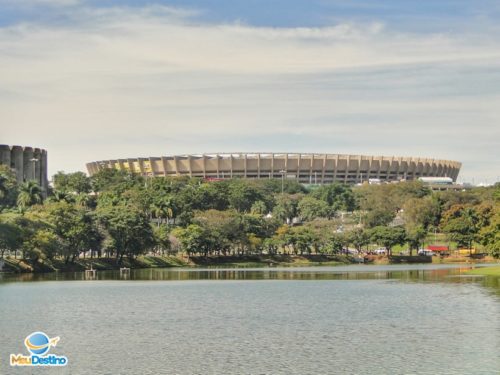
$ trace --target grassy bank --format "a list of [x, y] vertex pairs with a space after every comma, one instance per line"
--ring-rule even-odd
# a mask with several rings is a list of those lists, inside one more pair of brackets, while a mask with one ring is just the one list
[[11, 258], [4, 259], [5, 261], [4, 271], [9, 272], [24, 273], [28, 272], [39, 273], [60, 271], [63, 272], [77, 272], [92, 268], [98, 270], [115, 270], [124, 267], [136, 269], [145, 268], [154, 268], [177, 267], [187, 266], [190, 264], [181, 258], [176, 257], [158, 256], [142, 256], [135, 259], [123, 258], [122, 263], [118, 265], [115, 258], [106, 258], [78, 259], [74, 262], [65, 263], [64, 261], [59, 259], [40, 261], [30, 261]]
[[193, 257], [190, 258], [190, 262], [196, 266], [217, 266], [240, 267], [256, 267], [279, 266], [332, 266], [352, 263], [351, 258], [343, 255], [334, 256], [322, 255], [315, 255], [304, 255], [300, 256], [290, 255], [259, 255], [225, 256]]
[[132, 259], [124, 257], [119, 265], [115, 258], [108, 258], [78, 259], [71, 263], [66, 263], [60, 259], [40, 261], [32, 261], [10, 258], [5, 259], [4, 272], [24, 273], [65, 272], [77, 272], [92, 268], [99, 271], [108, 270], [116, 270], [122, 267], [127, 267], [132, 269], [151, 268], [180, 267], [261, 267], [284, 266], [332, 266], [352, 263], [352, 259], [344, 255], [333, 256], [321, 255], [306, 255], [302, 256], [288, 255], [243, 255], [239, 256], [197, 256], [188, 258], [180, 256], [143, 256]]
[[483, 267], [474, 269], [467, 272], [467, 274], [475, 275], [492, 276], [500, 276], [500, 266], [495, 266], [493, 267]]

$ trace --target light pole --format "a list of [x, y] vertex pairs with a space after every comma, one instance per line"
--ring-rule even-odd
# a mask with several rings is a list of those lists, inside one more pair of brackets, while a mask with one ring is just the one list
[[280, 170], [280, 173], [282, 177], [281, 192], [283, 196], [284, 193], [284, 178], [286, 171], [284, 170]]
[[36, 180], [36, 163], [40, 160], [37, 158], [33, 158], [29, 160], [33, 163], [33, 180], [37, 181]]

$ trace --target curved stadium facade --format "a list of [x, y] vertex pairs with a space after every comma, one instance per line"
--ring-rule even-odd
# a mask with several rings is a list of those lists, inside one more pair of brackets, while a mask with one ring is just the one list
[[460, 162], [455, 161], [408, 157], [302, 153], [219, 153], [215, 154], [197, 154], [139, 158], [105, 160], [88, 163], [87, 168], [90, 176], [102, 169], [111, 168], [128, 171], [146, 176], [188, 176], [209, 179], [244, 178], [258, 179], [269, 178], [280, 178], [295, 179], [302, 183], [312, 183], [319, 184], [336, 182], [345, 183], [358, 183], [372, 179], [379, 179], [383, 181], [416, 180], [420, 177], [448, 177], [456, 181], [461, 166]]

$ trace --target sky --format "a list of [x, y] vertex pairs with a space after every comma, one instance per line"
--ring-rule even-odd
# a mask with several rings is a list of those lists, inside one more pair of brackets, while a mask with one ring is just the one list
[[166, 1], [114, 0], [0, 0], [0, 143], [40, 147], [49, 150], [49, 174], [85, 170], [85, 163], [98, 160], [194, 153], [235, 152], [302, 152], [424, 157], [461, 161], [463, 165], [458, 181], [491, 183], [500, 179], [500, 2], [496, 0], [177, 0]]

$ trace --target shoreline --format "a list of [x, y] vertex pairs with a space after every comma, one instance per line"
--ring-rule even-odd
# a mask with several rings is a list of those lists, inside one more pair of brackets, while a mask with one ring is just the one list
[[[91, 268], [100, 271], [118, 270], [123, 267], [134, 269], [147, 269], [180, 267], [187, 268], [227, 266], [237, 268], [252, 268], [289, 267], [305, 267], [338, 266], [352, 264], [370, 264], [379, 265], [392, 264], [386, 256], [371, 257], [368, 262], [360, 262], [354, 257], [346, 255], [323, 255], [319, 254], [303, 255], [243, 255], [194, 256], [190, 257], [182, 256], [141, 256], [133, 259], [123, 258], [119, 264], [115, 258], [94, 258], [78, 259], [72, 263], [66, 263], [62, 260], [57, 259], [49, 262], [32, 262], [24, 260], [5, 257], [3, 269], [0, 273], [32, 273], [36, 274], [58, 272], [82, 272]], [[494, 262], [496, 260], [487, 258], [479, 260], [472, 260], [466, 257], [454, 258], [443, 258], [433, 257], [432, 264], [477, 264]]]

